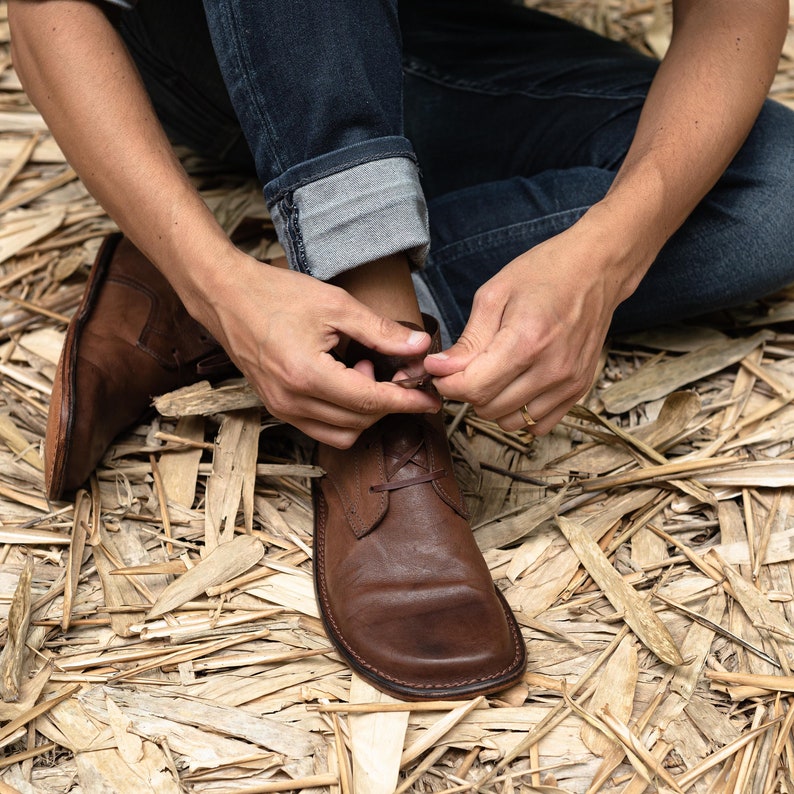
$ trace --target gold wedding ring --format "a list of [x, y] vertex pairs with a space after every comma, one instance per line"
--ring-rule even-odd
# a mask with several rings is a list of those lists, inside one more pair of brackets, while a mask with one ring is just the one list
[[520, 407], [520, 412], [527, 426], [533, 426], [537, 423], [531, 416], [528, 411], [526, 403]]

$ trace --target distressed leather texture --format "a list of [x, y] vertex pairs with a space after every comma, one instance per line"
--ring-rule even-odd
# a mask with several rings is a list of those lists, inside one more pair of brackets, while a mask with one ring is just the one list
[[[81, 303], [69, 324], [53, 387], [45, 443], [45, 474], [48, 499], [57, 499], [85, 483], [116, 436], [139, 421], [147, 413], [154, 397], [208, 377], [202, 371], [202, 362], [221, 359], [228, 362], [219, 344], [188, 313], [162, 274], [129, 240], [117, 233], [105, 239], [91, 271]], [[214, 368], [229, 375], [233, 369], [229, 363]]]

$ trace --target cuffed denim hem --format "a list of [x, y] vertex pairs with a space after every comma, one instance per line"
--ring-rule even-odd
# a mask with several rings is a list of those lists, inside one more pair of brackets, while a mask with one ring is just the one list
[[290, 267], [326, 281], [362, 264], [396, 253], [405, 252], [416, 269], [423, 266], [429, 245], [428, 216], [414, 154], [407, 140], [396, 136], [359, 143], [295, 166], [267, 185], [264, 192], [279, 239], [285, 250]]

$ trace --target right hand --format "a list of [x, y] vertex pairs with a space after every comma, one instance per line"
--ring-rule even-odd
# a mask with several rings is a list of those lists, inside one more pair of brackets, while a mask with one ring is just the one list
[[423, 356], [430, 344], [429, 334], [416, 332], [375, 313], [341, 289], [304, 274], [264, 264], [238, 251], [233, 262], [226, 262], [215, 284], [202, 288], [194, 314], [220, 342], [274, 416], [298, 428], [316, 440], [341, 448], [351, 447], [362, 431], [387, 414], [434, 412], [440, 409], [440, 400], [422, 390], [403, 389], [389, 382], [376, 382], [366, 361], [350, 369], [331, 354], [344, 336], [384, 354], [411, 357]]

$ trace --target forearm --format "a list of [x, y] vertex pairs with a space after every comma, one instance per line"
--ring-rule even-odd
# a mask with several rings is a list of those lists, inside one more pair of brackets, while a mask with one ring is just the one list
[[162, 129], [121, 38], [98, 7], [91, 3], [62, 0], [35, 2], [12, 0], [9, 4], [14, 64], [29, 96], [43, 116], [65, 154], [89, 190], [121, 228], [168, 277], [194, 315], [200, 316], [204, 297], [199, 293], [208, 287], [234, 249], [182, 169]]
[[614, 278], [619, 282], [621, 299], [631, 294], [664, 244], [721, 176], [747, 136], [767, 94], [774, 75], [786, 29], [788, 4], [775, 0], [756, 2], [700, 2], [675, 3], [675, 28], [671, 45], [650, 89], [632, 145], [608, 195], [583, 218], [586, 226], [600, 229], [607, 248], [621, 247], [619, 251], [610, 250]]

